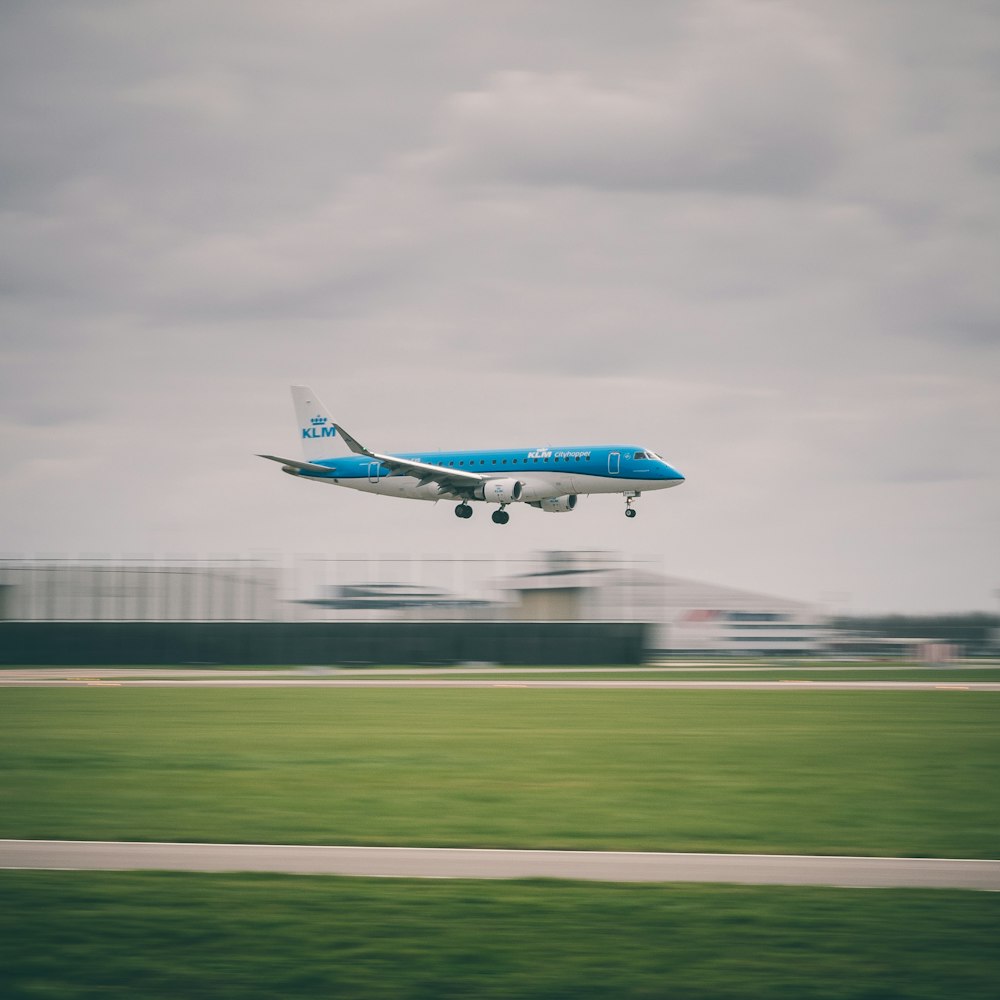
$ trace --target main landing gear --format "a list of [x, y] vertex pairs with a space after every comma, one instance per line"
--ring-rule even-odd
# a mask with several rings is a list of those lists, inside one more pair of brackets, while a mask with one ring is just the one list
[[[508, 512], [504, 509], [506, 505], [501, 505], [501, 507], [493, 512], [491, 517], [495, 524], [507, 524], [511, 518]], [[626, 504], [625, 515], [629, 518], [634, 518], [638, 512], [632, 505], [639, 493], [625, 493], [625, 500]], [[464, 502], [457, 505], [455, 509], [456, 516], [462, 519], [472, 518], [473, 512], [472, 506]]]
[[[473, 513], [473, 509], [471, 505], [463, 502], [457, 505], [455, 509], [456, 516], [462, 519], [467, 519], [472, 517]], [[510, 516], [504, 509], [503, 505], [500, 508], [492, 513], [492, 520], [498, 524], [505, 524], [509, 522]]]

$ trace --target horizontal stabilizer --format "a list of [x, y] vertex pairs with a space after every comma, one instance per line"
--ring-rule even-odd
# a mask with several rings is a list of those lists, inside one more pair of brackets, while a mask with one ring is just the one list
[[259, 454], [257, 457], [259, 457], [280, 463], [282, 466], [304, 472], [315, 474], [332, 474], [334, 470], [333, 467], [295, 460], [272, 455]]

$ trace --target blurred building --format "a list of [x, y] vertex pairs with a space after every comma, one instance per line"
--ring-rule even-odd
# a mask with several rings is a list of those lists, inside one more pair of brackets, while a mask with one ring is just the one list
[[216, 560], [27, 559], [0, 560], [0, 619], [28, 621], [224, 621], [275, 619], [280, 570], [264, 561], [249, 559]]
[[712, 654], [810, 654], [821, 649], [826, 633], [818, 608], [805, 603], [653, 572], [647, 563], [632, 562], [607, 552], [548, 552], [531, 558], [427, 560], [380, 557], [345, 559], [302, 559], [286, 566], [256, 559], [202, 560], [110, 560], [29, 559], [0, 561], [0, 617], [10, 621], [175, 621], [454, 622], [643, 623], [650, 652]]
[[823, 647], [827, 633], [819, 607], [806, 603], [657, 573], [622, 562], [611, 554], [598, 552], [553, 552], [544, 554], [538, 569], [504, 579], [499, 585], [510, 594], [507, 602], [511, 618], [535, 620], [642, 621], [652, 625], [649, 643], [652, 652], [711, 654], [813, 654]]
[[349, 616], [359, 612], [389, 612], [393, 617], [428, 618], [475, 617], [474, 613], [492, 610], [495, 606], [490, 600], [460, 597], [436, 587], [407, 583], [385, 582], [381, 583], [320, 586], [320, 597], [303, 599], [297, 602], [317, 610], [326, 609], [345, 613]]

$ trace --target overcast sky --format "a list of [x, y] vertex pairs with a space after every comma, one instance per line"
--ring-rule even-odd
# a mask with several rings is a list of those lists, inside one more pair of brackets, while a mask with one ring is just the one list
[[[993, 609], [1000, 584], [1000, 10], [995, 2], [920, 0], [472, 3], [462, 0], [5, 2], [0, 13], [0, 460], [1, 549], [5, 554], [514, 554], [547, 549], [606, 549], [650, 557], [674, 574], [819, 602], [849, 611]], [[635, 441], [657, 450], [689, 478], [681, 488], [643, 497], [631, 521], [620, 497], [584, 497], [572, 515], [513, 507], [510, 525], [454, 518], [452, 507], [380, 498], [295, 481], [254, 453], [298, 454], [288, 383], [309, 383], [355, 436], [377, 451]]]

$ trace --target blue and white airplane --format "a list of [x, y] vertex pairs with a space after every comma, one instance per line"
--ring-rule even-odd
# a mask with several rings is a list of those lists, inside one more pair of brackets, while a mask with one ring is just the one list
[[375, 494], [430, 501], [447, 500], [459, 501], [454, 511], [459, 518], [471, 518], [473, 500], [499, 505], [492, 515], [493, 522], [504, 525], [510, 518], [505, 508], [512, 503], [524, 503], [548, 512], [574, 511], [580, 494], [619, 493], [625, 497], [627, 518], [636, 517], [633, 501], [644, 492], [676, 486], [684, 482], [684, 476], [650, 449], [632, 444], [565, 446], [409, 453], [400, 455], [381, 454], [367, 449], [335, 422], [309, 387], [292, 385], [292, 393], [305, 462], [269, 455], [258, 456], [281, 464], [282, 471], [315, 482], [337, 485]]

